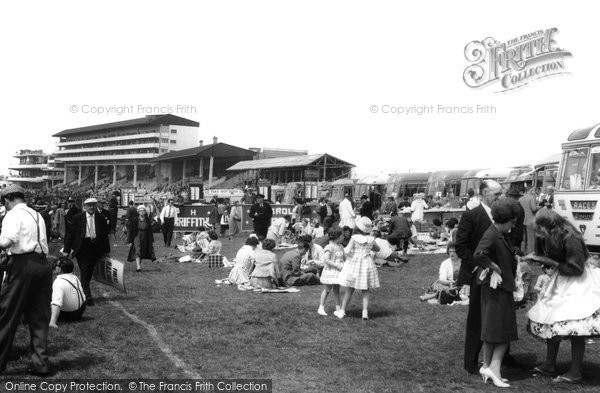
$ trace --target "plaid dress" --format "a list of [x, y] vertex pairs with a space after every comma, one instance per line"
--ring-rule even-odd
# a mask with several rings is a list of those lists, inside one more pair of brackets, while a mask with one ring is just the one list
[[320, 280], [321, 284], [333, 285], [340, 284], [339, 278], [344, 261], [344, 250], [342, 246], [330, 243], [324, 248], [323, 258], [330, 261], [337, 266], [337, 268], [326, 264], [325, 265], [321, 274]]
[[374, 288], [379, 288], [380, 284], [376, 266], [371, 255], [371, 249], [376, 240], [372, 236], [368, 236], [356, 234], [352, 236], [350, 244], [344, 251], [350, 258], [346, 262], [340, 274], [340, 284], [344, 286], [356, 289], [363, 290]]

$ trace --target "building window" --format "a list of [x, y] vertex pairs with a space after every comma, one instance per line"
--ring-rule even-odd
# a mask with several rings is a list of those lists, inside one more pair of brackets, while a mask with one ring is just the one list
[[171, 140], [170, 143], [172, 144], [176, 144], [176, 140]]
[[167, 138], [160, 138], [162, 139], [162, 143], [169, 143], [169, 139]]
[[171, 134], [177, 134], [177, 130], [176, 129], [172, 129], [170, 130]]

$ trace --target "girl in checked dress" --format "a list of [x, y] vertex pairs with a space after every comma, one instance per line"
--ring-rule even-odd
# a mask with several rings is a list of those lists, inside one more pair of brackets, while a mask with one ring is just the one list
[[323, 259], [324, 267], [320, 279], [321, 284], [325, 285], [320, 298], [320, 304], [318, 310], [318, 314], [326, 316], [327, 314], [324, 309], [324, 304], [329, 293], [333, 288], [333, 293], [336, 303], [336, 311], [339, 311], [341, 307], [340, 303], [339, 284], [339, 276], [343, 266], [344, 258], [344, 249], [340, 244], [342, 232], [340, 228], [330, 229], [328, 234], [329, 238], [329, 244], [324, 248]]
[[368, 309], [370, 289], [375, 288], [379, 288], [380, 285], [376, 266], [371, 255], [371, 251], [379, 252], [379, 248], [375, 242], [375, 238], [369, 235], [372, 228], [372, 221], [367, 217], [360, 217], [355, 220], [356, 227], [353, 235], [348, 245], [344, 250], [345, 254], [352, 258], [345, 263], [340, 275], [340, 285], [347, 286], [341, 309], [335, 312], [334, 315], [341, 319], [345, 316], [345, 310], [355, 289], [362, 290], [363, 309], [362, 314], [363, 320], [368, 320]]

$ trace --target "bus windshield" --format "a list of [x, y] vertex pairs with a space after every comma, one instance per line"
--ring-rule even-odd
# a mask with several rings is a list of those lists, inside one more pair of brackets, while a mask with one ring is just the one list
[[588, 186], [586, 186], [590, 189], [600, 189], [600, 146], [595, 146], [591, 148], [591, 169], [589, 177]]
[[587, 167], [589, 148], [581, 148], [570, 150], [565, 153], [564, 159], [565, 163], [560, 184], [560, 188], [566, 190], [580, 190], [584, 188], [583, 180], [586, 173]]

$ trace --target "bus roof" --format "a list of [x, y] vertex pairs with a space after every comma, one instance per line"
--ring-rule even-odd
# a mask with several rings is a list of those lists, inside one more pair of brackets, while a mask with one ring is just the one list
[[483, 179], [488, 178], [507, 178], [513, 168], [488, 168], [485, 169], [469, 171], [463, 175], [462, 179], [475, 178], [479, 178]]
[[402, 181], [403, 182], [415, 181], [420, 182], [427, 182], [431, 173], [410, 172], [412, 173], [394, 173], [389, 176], [388, 183], [393, 183]]
[[592, 126], [574, 131], [571, 133], [567, 139], [567, 142], [573, 142], [587, 140], [595, 140], [600, 138], [600, 123]]
[[552, 164], [558, 164], [560, 160], [562, 153], [556, 153], [543, 158], [534, 164], [534, 168], [536, 169]]
[[379, 175], [375, 175], [367, 176], [365, 177], [360, 179], [356, 184], [364, 184], [373, 185], [371, 184], [380, 185], [387, 184], [389, 181], [389, 175], [380, 174]]
[[442, 171], [438, 171], [431, 173], [428, 179], [428, 182], [442, 181], [449, 180], [458, 180], [462, 179], [463, 175], [469, 171], [467, 170], [444, 170]]
[[343, 179], [339, 179], [333, 182], [332, 185], [335, 186], [354, 186], [355, 182], [355, 181], [349, 178], [345, 178]]

